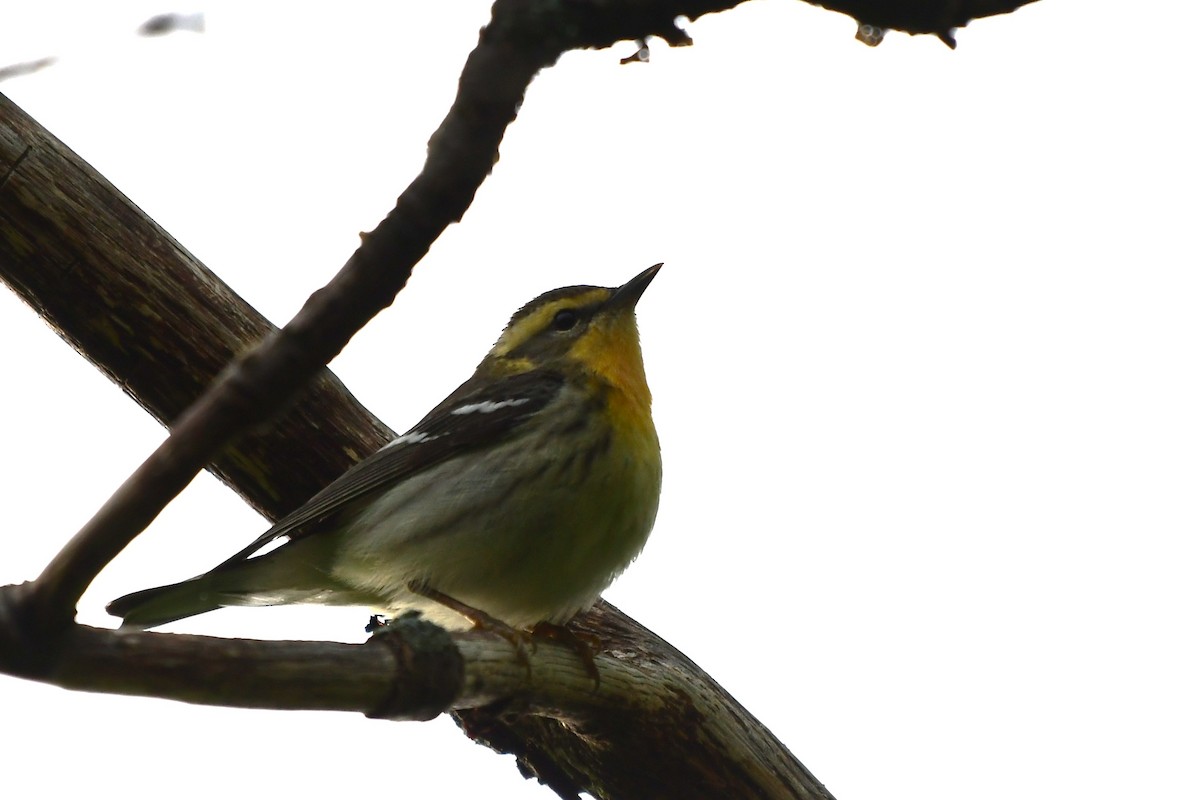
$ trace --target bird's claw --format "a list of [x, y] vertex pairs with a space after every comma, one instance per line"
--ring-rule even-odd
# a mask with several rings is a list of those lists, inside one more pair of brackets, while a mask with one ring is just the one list
[[531, 632], [535, 646], [537, 638], [559, 643], [572, 648], [578, 655], [588, 675], [592, 678], [597, 689], [600, 685], [600, 677], [595, 661], [595, 655], [601, 651], [601, 640], [593, 635], [576, 632], [565, 626], [542, 621], [536, 624]]

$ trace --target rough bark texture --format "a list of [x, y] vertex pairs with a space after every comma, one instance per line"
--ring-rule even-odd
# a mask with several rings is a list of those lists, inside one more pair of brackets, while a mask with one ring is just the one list
[[601, 798], [832, 798], [821, 783], [759, 722], [690, 659], [611, 605], [603, 604], [572, 622], [572, 629], [603, 641], [606, 658], [599, 660], [604, 696], [594, 701], [578, 696], [571, 702], [543, 708], [522, 706], [523, 713], [505, 713], [497, 706], [460, 711], [454, 716], [467, 734], [499, 751], [515, 753], [524, 774], [536, 776], [568, 798], [581, 789]]
[[[36, 311], [54, 330], [165, 426], [177, 418], [234, 358], [275, 330], [272, 325], [97, 173], [4, 96], [0, 94], [0, 278]], [[265, 431], [248, 431], [207, 467], [265, 515], [274, 518], [295, 507], [390, 437], [392, 432], [354, 399], [331, 372], [325, 369]], [[342, 441], [309, 435], [322, 427], [345, 431]]]

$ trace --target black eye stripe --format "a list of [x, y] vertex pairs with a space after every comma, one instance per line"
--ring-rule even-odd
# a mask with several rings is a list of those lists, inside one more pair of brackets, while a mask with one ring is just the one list
[[579, 313], [573, 309], [561, 309], [553, 317], [551, 324], [554, 329], [560, 331], [567, 331], [574, 327], [578, 322], [580, 318]]

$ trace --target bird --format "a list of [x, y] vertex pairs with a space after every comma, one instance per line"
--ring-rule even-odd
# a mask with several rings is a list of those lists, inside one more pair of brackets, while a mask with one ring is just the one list
[[121, 628], [148, 629], [223, 607], [310, 603], [369, 607], [390, 618], [414, 612], [453, 630], [493, 621], [517, 631], [561, 625], [588, 608], [642, 551], [657, 517], [662, 477], [662, 465], [634, 309], [662, 265], [657, 263], [619, 287], [571, 286], [545, 292], [519, 309], [471, 376], [413, 427], [355, 465], [218, 567], [189, 580], [135, 592], [111, 601], [106, 611], [122, 619]]

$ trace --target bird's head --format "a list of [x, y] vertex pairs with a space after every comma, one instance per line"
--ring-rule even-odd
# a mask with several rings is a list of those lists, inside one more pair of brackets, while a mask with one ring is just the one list
[[559, 369], [568, 374], [583, 374], [617, 389], [634, 401], [649, 407], [650, 397], [646, 383], [634, 311], [636, 304], [662, 265], [657, 263], [620, 287], [573, 286], [551, 290], [532, 300], [515, 313], [499, 339], [480, 366], [497, 374], [516, 374], [543, 367]]

